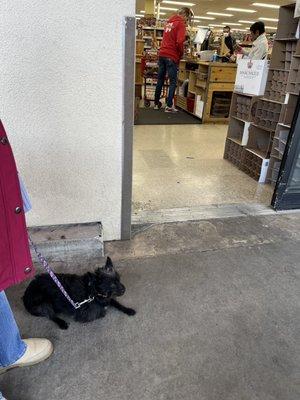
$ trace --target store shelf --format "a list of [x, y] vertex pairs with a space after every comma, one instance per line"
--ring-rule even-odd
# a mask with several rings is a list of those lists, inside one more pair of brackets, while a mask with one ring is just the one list
[[276, 38], [275, 41], [282, 42], [291, 41], [295, 41], [299, 40], [295, 37], [292, 37], [288, 38]]

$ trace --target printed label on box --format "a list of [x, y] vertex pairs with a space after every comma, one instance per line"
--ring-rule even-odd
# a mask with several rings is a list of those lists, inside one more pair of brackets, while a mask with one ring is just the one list
[[243, 59], [238, 61], [238, 66], [235, 87], [235, 92], [250, 94], [259, 96], [264, 94], [267, 80], [269, 63], [268, 60], [249, 60]]

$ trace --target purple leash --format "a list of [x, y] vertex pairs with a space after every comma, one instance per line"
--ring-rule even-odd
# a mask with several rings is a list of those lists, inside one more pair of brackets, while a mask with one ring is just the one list
[[87, 299], [81, 302], [74, 302], [67, 292], [58, 278], [50, 266], [47, 261], [43, 256], [38, 250], [36, 246], [33, 242], [31, 238], [29, 236], [29, 241], [36, 254], [38, 259], [40, 263], [46, 271], [50, 276], [61, 292], [69, 302], [75, 309], [79, 309], [82, 305], [94, 301], [94, 297], [90, 297]]

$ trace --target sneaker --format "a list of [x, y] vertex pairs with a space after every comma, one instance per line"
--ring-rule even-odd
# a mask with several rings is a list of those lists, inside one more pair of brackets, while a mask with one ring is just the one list
[[37, 364], [45, 360], [50, 357], [53, 352], [53, 345], [49, 340], [45, 339], [23, 339], [27, 346], [25, 353], [19, 360], [13, 364], [7, 367], [0, 369], [0, 374], [4, 373], [11, 369], [16, 368], [30, 366]]
[[175, 108], [175, 106], [170, 107], [166, 106], [165, 108], [165, 112], [170, 113], [177, 113], [179, 110]]
[[160, 109], [158, 105], [155, 105], [154, 108], [154, 110], [159, 110]]

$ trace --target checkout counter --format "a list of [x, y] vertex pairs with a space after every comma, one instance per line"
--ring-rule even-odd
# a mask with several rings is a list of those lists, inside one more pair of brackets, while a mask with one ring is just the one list
[[233, 63], [210, 62], [186, 59], [180, 61], [179, 68], [178, 83], [176, 101], [176, 106], [182, 109], [201, 119], [205, 123], [219, 122], [222, 123], [229, 121], [229, 116], [232, 93], [233, 93], [237, 69], [237, 64]]

